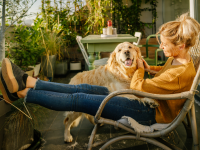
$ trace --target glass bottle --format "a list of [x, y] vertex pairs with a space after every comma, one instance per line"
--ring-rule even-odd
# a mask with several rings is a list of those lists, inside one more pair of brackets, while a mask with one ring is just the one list
[[107, 27], [108, 25], [107, 30], [107, 35], [112, 35], [112, 21], [110, 20], [107, 21]]

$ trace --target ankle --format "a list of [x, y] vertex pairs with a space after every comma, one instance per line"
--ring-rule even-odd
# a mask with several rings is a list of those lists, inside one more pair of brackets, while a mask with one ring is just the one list
[[25, 97], [20, 90], [19, 92], [18, 90], [17, 95], [19, 98], [24, 98]]
[[36, 83], [37, 79], [34, 78], [30, 76], [28, 76], [26, 83], [26, 87], [29, 88], [34, 88]]
[[27, 93], [29, 88], [25, 88], [24, 90], [20, 91], [17, 92], [17, 96], [20, 98], [24, 98], [25, 97]]

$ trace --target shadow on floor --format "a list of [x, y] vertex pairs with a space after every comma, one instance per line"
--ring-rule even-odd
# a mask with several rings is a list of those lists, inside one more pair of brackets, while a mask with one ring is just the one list
[[[86, 119], [82, 118], [79, 125], [71, 130], [71, 133], [73, 137], [73, 143], [64, 143], [64, 126], [63, 122], [64, 118], [63, 113], [65, 112], [59, 111], [55, 111], [44, 108], [46, 114], [46, 118], [42, 120], [42, 122], [38, 129], [42, 133], [43, 139], [43, 146], [39, 149], [44, 150], [85, 150], [91, 133], [94, 126]], [[183, 124], [182, 124], [177, 127], [177, 129], [167, 137], [163, 138], [184, 150], [192, 150], [193, 148], [192, 138], [188, 138]], [[146, 142], [139, 141], [133, 140], [124, 140], [113, 144], [106, 149], [113, 150], [159, 150], [161, 149]], [[127, 132], [123, 130], [115, 130], [112, 126], [108, 125], [104, 125], [98, 130], [94, 141], [98, 141], [105, 140], [106, 138], [110, 138]], [[54, 82], [64, 83], [68, 83], [73, 76], [77, 74], [77, 72], [72, 72], [67, 74], [67, 76], [55, 77]], [[200, 107], [195, 103], [197, 122], [197, 126], [200, 126]], [[101, 147], [97, 147], [92, 150], [97, 150]], [[200, 130], [198, 127], [198, 132], [200, 136]]]

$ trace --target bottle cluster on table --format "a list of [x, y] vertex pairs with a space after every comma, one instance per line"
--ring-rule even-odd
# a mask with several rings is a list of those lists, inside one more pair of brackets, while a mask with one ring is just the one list
[[103, 35], [117, 35], [117, 29], [112, 27], [112, 22], [113, 21], [109, 20], [107, 22], [107, 28], [103, 28]]

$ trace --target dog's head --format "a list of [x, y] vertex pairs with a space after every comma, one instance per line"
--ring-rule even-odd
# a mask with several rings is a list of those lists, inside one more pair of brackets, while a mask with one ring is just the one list
[[128, 42], [123, 42], [118, 45], [112, 53], [108, 61], [108, 66], [113, 69], [111, 70], [115, 69], [115, 73], [117, 71], [125, 76], [129, 78], [131, 78], [137, 67], [137, 66], [136, 62], [137, 58], [141, 58], [141, 53], [139, 48], [132, 44]]

